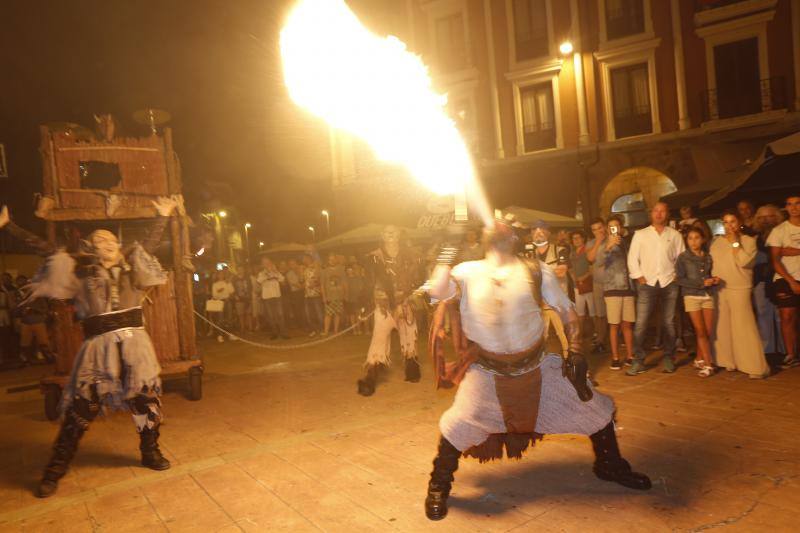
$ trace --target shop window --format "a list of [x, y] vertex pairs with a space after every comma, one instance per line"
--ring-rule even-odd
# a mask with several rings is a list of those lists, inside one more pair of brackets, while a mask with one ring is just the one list
[[626, 194], [619, 197], [614, 201], [611, 207], [611, 213], [621, 215], [625, 221], [625, 226], [630, 228], [643, 227], [649, 225], [649, 219], [647, 207], [642, 192], [633, 192], [635, 193]]

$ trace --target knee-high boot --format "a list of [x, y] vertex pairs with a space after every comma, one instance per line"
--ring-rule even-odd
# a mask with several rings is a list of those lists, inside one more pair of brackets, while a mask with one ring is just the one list
[[431, 520], [440, 520], [446, 517], [448, 511], [447, 502], [454, 478], [453, 474], [457, 469], [461, 452], [452, 445], [443, 435], [439, 440], [438, 453], [433, 462], [434, 468], [431, 474], [425, 505], [426, 517]]
[[416, 383], [420, 381], [421, 375], [419, 361], [415, 358], [406, 358], [405, 361], [405, 381]]
[[628, 462], [621, 457], [615, 432], [613, 422], [610, 422], [606, 427], [590, 436], [596, 458], [593, 470], [598, 478], [608, 481], [613, 481], [626, 487], [638, 490], [647, 490], [651, 488], [651, 481], [645, 474], [634, 472]]
[[37, 496], [41, 498], [49, 497], [57, 490], [58, 482], [67, 472], [70, 464], [77, 450], [79, 442], [91, 422], [99, 411], [99, 405], [82, 399], [76, 399], [73, 404], [66, 412], [53, 448], [53, 454], [45, 470], [41, 481], [36, 492]]
[[152, 428], [144, 427], [140, 433], [140, 443], [141, 461], [142, 465], [154, 470], [165, 470], [170, 468], [170, 463], [162, 454], [158, 445], [158, 439], [160, 435], [159, 430], [159, 425], [156, 425]]
[[363, 396], [370, 396], [374, 394], [376, 386], [379, 371], [381, 364], [369, 364], [367, 366], [365, 376], [357, 381], [358, 393]]

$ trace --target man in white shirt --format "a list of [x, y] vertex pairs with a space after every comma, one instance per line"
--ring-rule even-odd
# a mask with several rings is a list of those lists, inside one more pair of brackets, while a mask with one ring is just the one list
[[667, 225], [669, 209], [666, 203], [658, 202], [651, 209], [651, 225], [638, 231], [634, 235], [628, 255], [628, 266], [630, 278], [636, 281], [637, 295], [636, 322], [634, 332], [634, 363], [626, 373], [631, 376], [646, 372], [644, 361], [646, 355], [643, 346], [649, 320], [652, 312], [660, 300], [664, 350], [664, 372], [671, 373], [675, 370], [673, 358], [676, 343], [675, 310], [679, 289], [676, 279], [675, 265], [677, 258], [686, 248], [680, 233]]
[[800, 304], [800, 196], [794, 195], [786, 199], [786, 209], [790, 218], [774, 228], [769, 234], [766, 244], [769, 248], [775, 273], [774, 280], [775, 302], [780, 314], [781, 327], [786, 353], [782, 368], [800, 367], [800, 360], [797, 356], [797, 315]]

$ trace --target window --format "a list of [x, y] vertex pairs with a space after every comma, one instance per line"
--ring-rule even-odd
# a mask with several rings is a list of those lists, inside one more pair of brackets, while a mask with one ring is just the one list
[[611, 207], [611, 213], [620, 215], [624, 217], [626, 227], [633, 228], [646, 226], [649, 222], [647, 207], [642, 192], [635, 192], [621, 196], [614, 201]]
[[544, 83], [520, 88], [520, 95], [522, 118], [522, 129], [524, 153], [556, 147], [556, 130], [552, 83]]
[[547, 17], [546, 0], [513, 0], [514, 36], [516, 60], [521, 61], [532, 59], [549, 55], [549, 38], [547, 26]]
[[758, 58], [758, 37], [718, 45], [713, 48], [715, 65], [717, 118], [726, 118], [758, 113], [762, 110], [759, 63]]
[[645, 30], [644, 0], [605, 0], [605, 12], [606, 36], [608, 40], [616, 39], [632, 35], [643, 33]]
[[615, 138], [621, 138], [645, 134], [653, 132], [650, 101], [647, 62], [633, 65], [615, 68], [610, 70]]
[[468, 67], [468, 62], [464, 19], [462, 13], [456, 13], [436, 19], [435, 24], [436, 43], [439, 69], [443, 72], [452, 72], [464, 69]]

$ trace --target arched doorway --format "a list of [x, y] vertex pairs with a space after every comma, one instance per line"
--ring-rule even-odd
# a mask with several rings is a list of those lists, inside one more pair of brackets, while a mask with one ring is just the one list
[[654, 169], [647, 167], [633, 167], [618, 174], [610, 180], [603, 190], [600, 197], [600, 211], [605, 218], [613, 214], [624, 216], [626, 227], [640, 227], [645, 226], [649, 223], [648, 211], [661, 197], [677, 190], [671, 179], [664, 174]]

